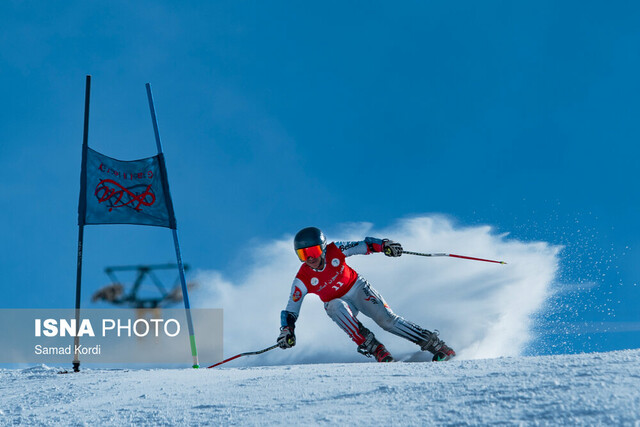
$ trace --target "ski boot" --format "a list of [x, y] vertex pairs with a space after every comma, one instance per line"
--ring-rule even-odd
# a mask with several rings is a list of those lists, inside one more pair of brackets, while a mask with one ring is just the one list
[[362, 354], [368, 357], [375, 357], [377, 362], [391, 362], [395, 361], [384, 345], [379, 342], [375, 337], [373, 333], [361, 325], [360, 331], [363, 336], [365, 336], [365, 342], [358, 346], [357, 351]]
[[380, 343], [376, 340], [374, 344], [376, 344], [374, 350], [369, 350], [364, 344], [357, 347], [357, 351], [362, 354], [368, 357], [375, 357], [376, 361], [385, 363], [387, 362], [391, 362], [395, 361], [384, 345]]
[[445, 342], [439, 339], [438, 336], [439, 332], [435, 330], [431, 332], [424, 330], [425, 333], [429, 334], [428, 338], [418, 343], [420, 346], [422, 351], [428, 351], [434, 354], [432, 361], [445, 361], [450, 359], [456, 355], [455, 351], [445, 344]]

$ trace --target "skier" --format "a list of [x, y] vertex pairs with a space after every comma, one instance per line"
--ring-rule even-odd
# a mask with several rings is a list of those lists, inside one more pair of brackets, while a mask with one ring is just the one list
[[433, 361], [447, 360], [456, 355], [454, 351], [438, 338], [437, 331], [431, 332], [393, 313], [381, 295], [361, 276], [345, 263], [345, 257], [358, 254], [366, 255], [376, 252], [381, 252], [390, 257], [400, 257], [403, 249], [400, 244], [391, 240], [366, 237], [364, 241], [333, 242], [327, 245], [325, 236], [319, 228], [309, 227], [299, 231], [294, 238], [294, 248], [299, 258], [303, 263], [293, 282], [286, 309], [281, 312], [281, 327], [277, 342], [281, 348], [286, 349], [295, 346], [295, 324], [304, 298], [307, 293], [317, 294], [324, 303], [324, 307], [329, 317], [343, 329], [358, 346], [357, 351], [368, 357], [374, 357], [379, 362], [392, 362], [393, 358], [386, 348], [376, 338], [356, 317], [361, 312], [372, 319], [383, 329], [417, 344], [424, 351], [428, 351], [434, 354]]

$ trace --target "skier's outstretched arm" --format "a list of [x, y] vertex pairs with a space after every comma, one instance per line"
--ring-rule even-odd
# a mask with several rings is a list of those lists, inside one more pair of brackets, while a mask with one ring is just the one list
[[388, 239], [380, 239], [372, 237], [367, 237], [362, 241], [339, 241], [335, 242], [336, 246], [343, 252], [346, 257], [354, 255], [367, 255], [373, 253], [383, 252], [385, 255], [395, 257], [401, 256], [402, 252], [402, 248], [401, 244]]

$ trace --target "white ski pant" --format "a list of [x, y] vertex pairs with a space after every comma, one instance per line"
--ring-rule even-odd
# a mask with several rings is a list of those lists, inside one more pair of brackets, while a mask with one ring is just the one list
[[368, 332], [356, 318], [360, 312], [374, 320], [381, 328], [389, 332], [402, 337], [420, 345], [430, 338], [431, 333], [397, 315], [392, 311], [383, 298], [365, 279], [359, 276], [351, 289], [343, 297], [334, 299], [325, 303], [324, 307], [329, 317], [341, 327], [351, 338], [356, 344], [360, 345], [364, 343]]

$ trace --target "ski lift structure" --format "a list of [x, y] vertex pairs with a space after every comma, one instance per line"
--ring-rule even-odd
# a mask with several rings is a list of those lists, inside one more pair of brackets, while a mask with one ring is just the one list
[[[140, 310], [165, 308], [183, 301], [182, 291], [179, 276], [169, 290], [164, 285], [156, 273], [162, 270], [178, 270], [178, 264], [168, 264], [123, 266], [106, 267], [104, 271], [110, 279], [112, 283], [100, 289], [94, 293], [91, 300], [95, 303], [101, 301], [116, 305], [126, 306]], [[127, 293], [124, 286], [117, 276], [117, 273], [127, 273], [134, 271], [136, 275], [131, 288]], [[145, 284], [151, 282], [157, 290], [154, 296], [143, 295], [142, 289]], [[189, 291], [198, 286], [195, 282], [189, 282], [186, 287]], [[184, 267], [185, 273], [190, 269], [185, 263]]]

